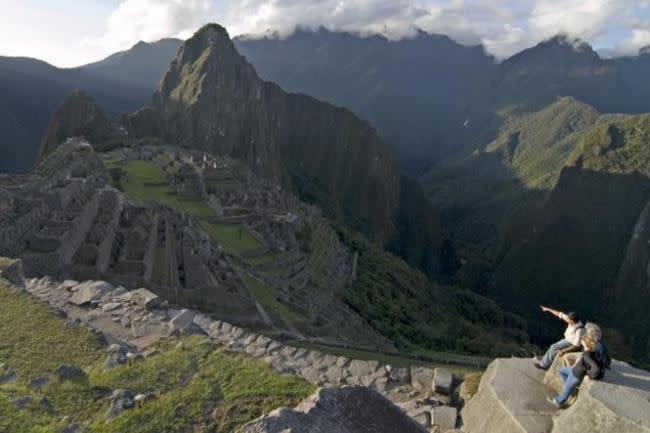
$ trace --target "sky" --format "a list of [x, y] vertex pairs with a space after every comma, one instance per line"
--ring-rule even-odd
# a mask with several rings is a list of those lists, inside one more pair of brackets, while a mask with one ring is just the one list
[[488, 52], [502, 59], [560, 33], [587, 41], [604, 56], [637, 54], [640, 48], [650, 45], [650, 0], [67, 0], [60, 2], [49, 0], [0, 0], [0, 55], [35, 57], [60, 67], [76, 66], [99, 60], [115, 52], [129, 48], [140, 40], [151, 42], [166, 37], [186, 38], [206, 22], [216, 22], [226, 27], [232, 37], [243, 34], [260, 36], [277, 33], [281, 38], [291, 34], [297, 26], [308, 28], [326, 27], [332, 30], [359, 32], [363, 34], [381, 33], [391, 39], [398, 39], [414, 35], [417, 29], [447, 35], [464, 44], [483, 44]]

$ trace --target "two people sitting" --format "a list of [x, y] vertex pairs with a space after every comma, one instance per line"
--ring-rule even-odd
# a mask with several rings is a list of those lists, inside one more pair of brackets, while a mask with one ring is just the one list
[[590, 323], [585, 324], [581, 321], [576, 313], [565, 313], [546, 307], [542, 306], [542, 311], [552, 314], [568, 324], [563, 339], [551, 345], [541, 361], [534, 364], [537, 368], [545, 370], [549, 368], [555, 358], [573, 352], [581, 352], [579, 356], [571, 366], [561, 366], [558, 372], [564, 383], [563, 389], [560, 394], [548, 400], [558, 408], [562, 407], [582, 381], [586, 375], [595, 381], [603, 378], [605, 369], [609, 367], [611, 361], [608, 354], [604, 343], [601, 329], [596, 324]]

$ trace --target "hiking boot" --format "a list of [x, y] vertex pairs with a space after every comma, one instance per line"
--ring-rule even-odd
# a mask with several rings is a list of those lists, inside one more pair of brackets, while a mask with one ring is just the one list
[[552, 404], [558, 409], [560, 409], [563, 407], [553, 398], [549, 397], [548, 399], [547, 397], [547, 401]]

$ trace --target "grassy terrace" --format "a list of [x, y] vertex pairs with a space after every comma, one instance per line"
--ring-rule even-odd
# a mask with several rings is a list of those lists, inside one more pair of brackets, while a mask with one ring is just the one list
[[[436, 353], [430, 352], [425, 355], [420, 356], [415, 354], [391, 353], [382, 353], [355, 348], [335, 346], [327, 344], [315, 343], [299, 340], [294, 340], [286, 343], [296, 347], [300, 347], [340, 356], [346, 357], [350, 359], [375, 360], [383, 364], [388, 364], [395, 367], [422, 366], [430, 368], [444, 367], [460, 376], [464, 376], [483, 371], [485, 363], [490, 361], [486, 358], [479, 358], [449, 353], [440, 352]], [[476, 367], [470, 366], [475, 363]]]
[[[106, 371], [102, 367], [106, 352], [92, 334], [83, 328], [71, 325], [28, 296], [11, 291], [4, 281], [0, 281], [0, 362], [18, 372], [18, 381], [0, 386], [0, 433], [61, 433], [69, 425], [60, 421], [67, 415], [72, 421], [89, 423], [88, 431], [92, 433], [178, 433], [199, 431], [234, 432], [244, 424], [280, 406], [293, 406], [313, 391], [314, 387], [293, 376], [279, 375], [260, 362], [232, 356], [212, 347], [196, 337], [187, 337], [180, 346], [174, 341], [160, 344], [160, 355]], [[127, 387], [137, 393], [155, 393], [156, 398], [124, 413], [109, 423], [104, 420], [111, 390]], [[59, 364], [64, 362], [82, 366], [87, 373], [87, 379], [71, 382], [60, 382], [52, 373]], [[35, 377], [49, 377], [48, 383], [41, 391], [31, 387], [28, 382]], [[31, 398], [24, 407], [18, 408], [15, 401], [23, 396]], [[50, 411], [40, 402], [45, 396], [56, 412]]]
[[270, 288], [263, 283], [252, 277], [244, 274], [243, 278], [244, 282], [253, 295], [269, 314], [281, 317], [285, 321], [290, 324], [295, 324], [304, 320], [305, 318], [303, 314], [295, 309], [283, 304], [276, 299], [276, 294], [274, 289]]
[[142, 204], [155, 203], [167, 206], [198, 218], [202, 226], [229, 254], [238, 255], [245, 251], [261, 247], [260, 243], [246, 230], [240, 224], [226, 224], [210, 222], [209, 219], [216, 216], [214, 211], [202, 200], [183, 198], [174, 189], [170, 187], [166, 179], [165, 174], [160, 165], [155, 162], [135, 160], [123, 162], [118, 162], [111, 160], [107, 160], [107, 167], [112, 168], [121, 168], [126, 175], [120, 178], [119, 187], [125, 194], [133, 200]]

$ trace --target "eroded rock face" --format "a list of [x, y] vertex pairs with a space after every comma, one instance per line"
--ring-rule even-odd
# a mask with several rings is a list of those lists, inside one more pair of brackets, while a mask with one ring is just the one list
[[37, 162], [43, 161], [47, 156], [68, 138], [82, 136], [94, 143], [100, 142], [108, 138], [111, 133], [111, 126], [105, 115], [92, 97], [84, 91], [80, 90], [73, 93], [57, 110], [50, 121], [41, 145]]
[[321, 389], [313, 396], [306, 400], [293, 410], [285, 408], [274, 411], [268, 416], [260, 419], [250, 424], [243, 429], [243, 433], [282, 433], [288, 431], [296, 433], [425, 433], [427, 430], [405, 414], [388, 400], [374, 391], [364, 387], [347, 387], [338, 389]]

